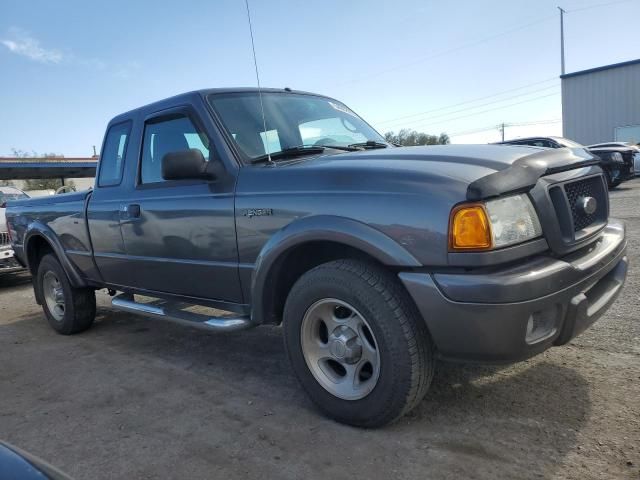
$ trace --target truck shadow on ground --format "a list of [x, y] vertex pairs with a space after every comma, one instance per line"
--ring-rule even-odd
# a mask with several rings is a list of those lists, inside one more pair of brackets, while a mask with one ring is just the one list
[[[432, 386], [424, 401], [415, 410], [395, 424], [382, 430], [366, 431], [342, 426], [324, 418], [315, 410], [302, 391], [288, 365], [279, 327], [263, 327], [248, 331], [222, 335], [186, 328], [166, 322], [138, 320], [127, 314], [103, 311], [93, 330], [94, 334], [111, 338], [120, 348], [162, 358], [174, 365], [207, 376], [213, 375], [212, 389], [221, 378], [227, 385], [239, 382], [238, 388], [247, 399], [257, 397], [277, 408], [298, 410], [295, 416], [308, 417], [301, 423], [319, 425], [331, 431], [338, 431], [341, 437], [357, 442], [362, 435], [381, 442], [398, 441], [406, 443], [410, 439], [408, 447], [444, 462], [462, 477], [473, 476], [479, 473], [476, 463], [479, 458], [495, 467], [515, 469], [515, 478], [552, 475], [561, 459], [576, 448], [577, 434], [589, 416], [591, 407], [587, 382], [576, 370], [562, 366], [545, 355], [513, 366], [488, 366], [439, 363]], [[520, 455], [527, 448], [528, 455]]]
[[[425, 399], [415, 410], [391, 426], [377, 430], [364, 430], [341, 425], [323, 417], [306, 397], [290, 369], [278, 327], [262, 327], [248, 331], [229, 334], [214, 334], [162, 321], [147, 320], [125, 313], [99, 308], [97, 320], [92, 329], [79, 336], [61, 337], [53, 333], [40, 314], [25, 315], [3, 327], [5, 338], [23, 337], [32, 342], [31, 348], [46, 349], [64, 361], [72, 362], [77, 358], [96, 358], [91, 367], [75, 363], [73, 375], [57, 377], [59, 382], [77, 385], [75, 378], [89, 375], [104, 380], [115, 393], [92, 400], [95, 409], [110, 413], [114, 408], [114, 402], [131, 402], [153, 412], [162, 393], [137, 381], [133, 371], [162, 378], [170, 399], [178, 391], [184, 403], [191, 407], [180, 414], [182, 420], [168, 426], [178, 438], [184, 433], [181, 427], [189, 416], [206, 416], [208, 428], [215, 429], [223, 424], [236, 443], [252, 443], [259, 430], [272, 442], [267, 448], [278, 448], [279, 455], [296, 464], [321, 468], [337, 465], [334, 452], [348, 452], [352, 466], [378, 462], [379, 478], [427, 478], [430, 472], [448, 472], [432, 478], [530, 478], [553, 477], [565, 457], [577, 448], [577, 435], [592, 411], [587, 383], [577, 370], [565, 367], [546, 354], [530, 361], [507, 367], [439, 364], [432, 386]], [[301, 453], [305, 444], [328, 446], [313, 450], [313, 456]], [[151, 436], [158, 426], [141, 424], [138, 429]], [[64, 371], [65, 365], [56, 365], [56, 372]], [[203, 455], [209, 455], [204, 445], [200, 445]], [[154, 414], [164, 418], [165, 410]]]

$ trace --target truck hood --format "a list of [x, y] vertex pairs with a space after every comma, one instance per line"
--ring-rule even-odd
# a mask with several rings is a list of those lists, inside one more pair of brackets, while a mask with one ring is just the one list
[[599, 163], [599, 159], [593, 156], [583, 149], [572, 149], [566, 148], [552, 149], [524, 146], [500, 145], [438, 145], [434, 146], [404, 147], [380, 149], [303, 158], [293, 162], [277, 164], [285, 168], [303, 167], [321, 170], [335, 170], [360, 176], [379, 171], [397, 175], [402, 173], [416, 181], [422, 180], [454, 182], [466, 187], [466, 196], [468, 200], [478, 200], [516, 191], [525, 191], [533, 187], [541, 176], [548, 174]]

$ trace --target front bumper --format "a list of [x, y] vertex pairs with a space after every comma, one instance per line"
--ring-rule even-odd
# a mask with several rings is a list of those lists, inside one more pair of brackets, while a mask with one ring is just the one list
[[610, 166], [607, 170], [610, 177], [612, 183], [616, 186], [621, 183], [629, 180], [635, 178], [635, 174], [632, 168], [625, 165], [626, 164], [619, 163], [614, 166]]
[[[433, 274], [402, 271], [399, 276], [422, 314], [441, 357], [453, 360], [489, 362], [510, 362], [525, 359], [541, 352], [553, 345], [563, 345], [586, 329], [602, 315], [616, 299], [626, 279], [627, 267], [625, 228], [621, 222], [611, 219], [594, 243], [560, 259], [545, 256], [535, 257], [522, 264], [484, 273]], [[525, 340], [530, 319], [544, 316], [550, 327], [547, 335], [534, 342]]]

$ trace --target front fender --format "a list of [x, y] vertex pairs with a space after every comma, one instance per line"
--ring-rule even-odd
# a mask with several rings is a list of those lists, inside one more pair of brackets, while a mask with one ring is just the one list
[[342, 217], [325, 215], [304, 217], [289, 224], [274, 234], [264, 246], [257, 258], [252, 276], [251, 287], [252, 320], [256, 323], [263, 323], [265, 315], [265, 293], [269, 283], [269, 276], [279, 259], [293, 248], [308, 242], [328, 241], [348, 246], [365, 253], [374, 258], [384, 265], [408, 267], [421, 267], [420, 262], [403, 247], [392, 238], [368, 225], [354, 220]]
[[31, 250], [34, 246], [33, 241], [37, 238], [42, 238], [51, 248], [60, 262], [72, 286], [76, 288], [86, 287], [87, 283], [78, 270], [69, 259], [58, 237], [52, 229], [47, 225], [39, 221], [34, 221], [28, 225], [24, 238], [23, 244], [24, 252], [24, 261], [34, 277], [37, 273], [34, 269], [34, 265], [32, 265], [33, 258]]

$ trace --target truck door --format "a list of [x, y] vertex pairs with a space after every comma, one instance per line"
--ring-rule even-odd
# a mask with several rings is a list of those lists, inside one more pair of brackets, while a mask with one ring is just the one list
[[98, 271], [87, 272], [89, 277], [96, 281], [103, 281], [113, 285], [130, 286], [131, 272], [130, 267], [127, 263], [125, 249], [120, 227], [120, 207], [125, 192], [123, 188], [123, 178], [124, 164], [135, 160], [129, 147], [133, 122], [129, 120], [112, 123], [107, 130], [101, 151], [101, 155], [95, 188], [89, 201], [87, 209], [87, 219], [93, 251], [94, 261]]
[[239, 303], [242, 299], [238, 271], [238, 258], [234, 214], [234, 191], [235, 179], [233, 175], [222, 176], [213, 180], [163, 180], [160, 163], [165, 154], [192, 148], [198, 148], [209, 162], [221, 161], [194, 108], [186, 106], [163, 111], [146, 118], [144, 128], [136, 182], [126, 201], [120, 205], [120, 223], [128, 264], [134, 268], [133, 282], [138, 289]]

